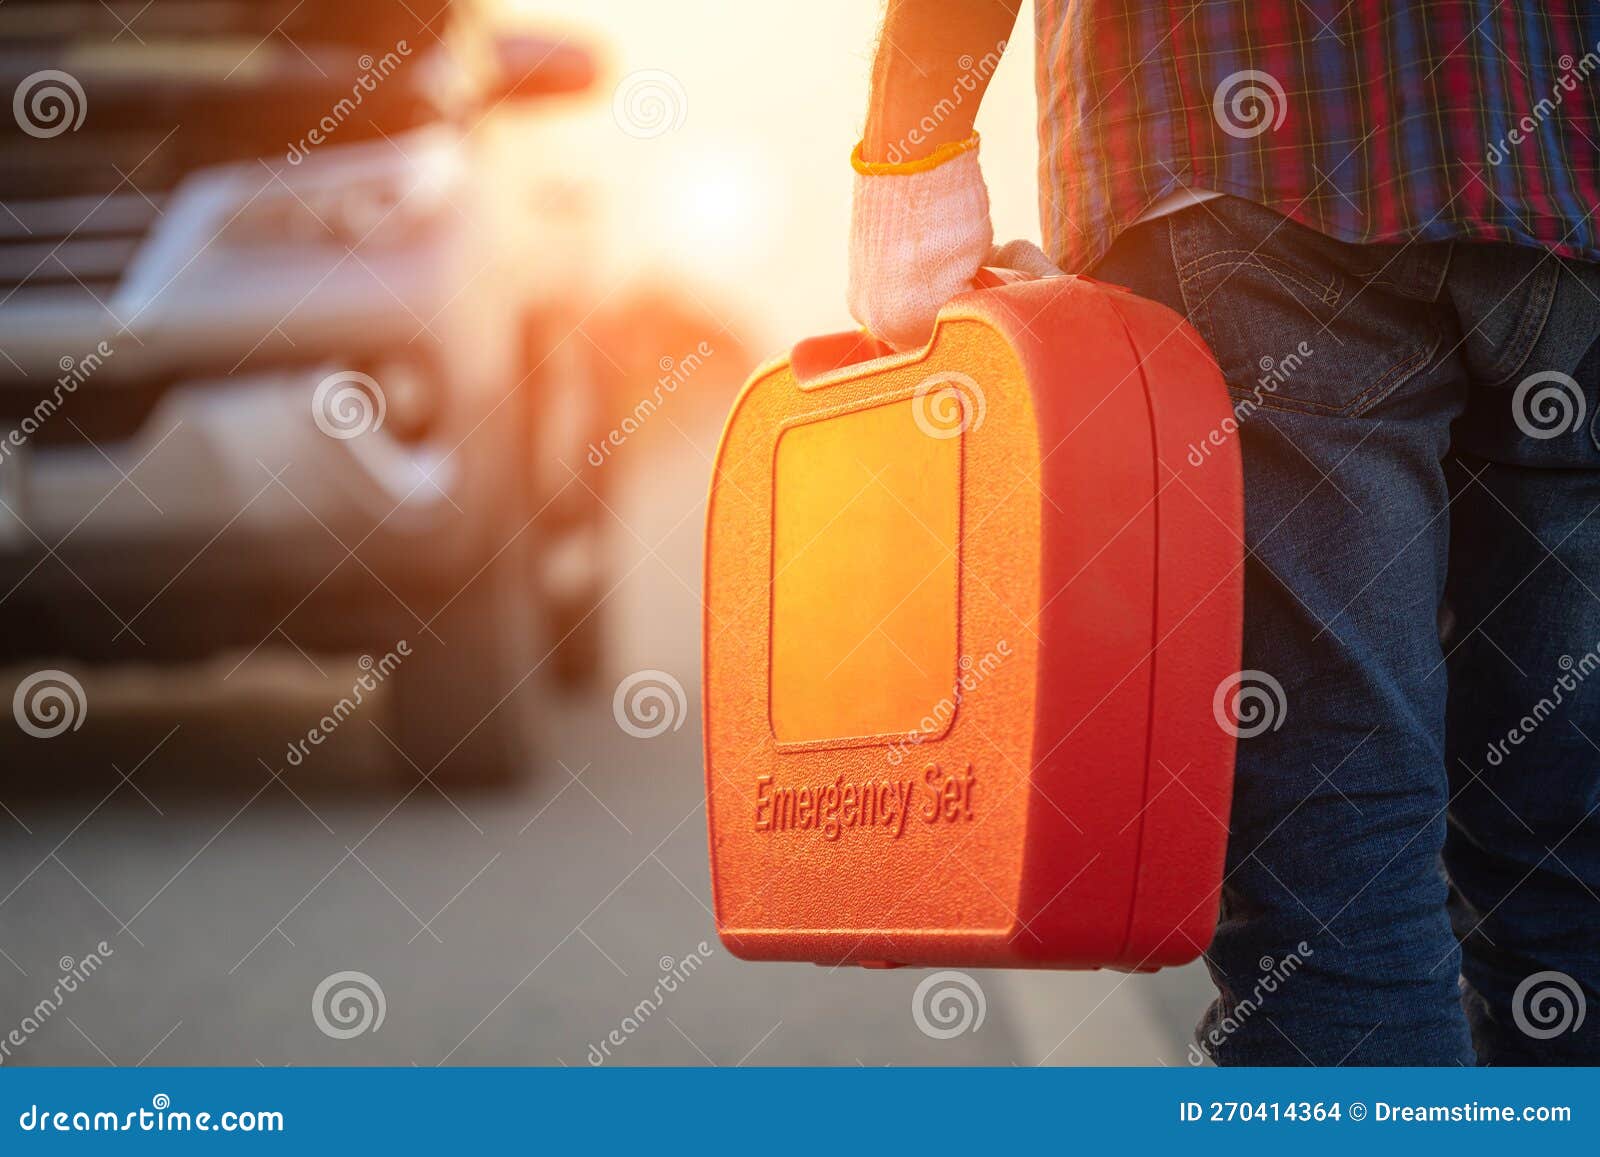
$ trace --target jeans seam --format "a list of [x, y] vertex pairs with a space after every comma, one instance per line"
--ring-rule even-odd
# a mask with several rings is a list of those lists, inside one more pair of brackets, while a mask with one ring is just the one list
[[[1337, 304], [1343, 295], [1335, 279], [1322, 286], [1306, 277], [1287, 263], [1244, 249], [1212, 250], [1193, 258], [1178, 270], [1180, 277], [1186, 277], [1210, 270], [1218, 265], [1225, 264], [1242, 267], [1254, 264], [1269, 274], [1281, 275], [1304, 289], [1322, 303], [1331, 306]], [[1221, 259], [1236, 258], [1230, 261]]]
[[1203, 299], [1197, 304], [1193, 301], [1189, 286], [1191, 280], [1185, 269], [1193, 262], [1180, 264], [1178, 257], [1179, 242], [1177, 229], [1172, 217], [1165, 218], [1167, 228], [1169, 256], [1172, 262], [1180, 298], [1184, 306], [1184, 312], [1215, 357], [1215, 330], [1210, 321], [1209, 299]]
[[1560, 270], [1556, 269], [1555, 274], [1534, 287], [1535, 296], [1523, 311], [1516, 328], [1505, 342], [1505, 354], [1495, 362], [1490, 371], [1492, 380], [1487, 384], [1491, 387], [1501, 387], [1522, 368], [1547, 323], [1559, 281]]
[[1385, 376], [1347, 406], [1343, 412], [1355, 416], [1365, 412], [1383, 400], [1431, 362], [1443, 340], [1443, 334], [1436, 329], [1433, 341], [1410, 358], [1396, 365]]

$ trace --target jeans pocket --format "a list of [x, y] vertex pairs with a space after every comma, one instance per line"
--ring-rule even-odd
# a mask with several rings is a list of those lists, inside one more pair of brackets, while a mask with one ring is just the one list
[[1358, 414], [1372, 407], [1425, 366], [1439, 346], [1443, 331], [1432, 303], [1405, 296], [1351, 270], [1360, 247], [1336, 241], [1260, 207], [1227, 198], [1216, 203], [1221, 213], [1189, 212], [1173, 221], [1173, 256], [1186, 313], [1213, 350], [1233, 397], [1258, 407], [1328, 415]]
[[1491, 387], [1509, 386], [1525, 367], [1534, 372], [1569, 356], [1574, 364], [1588, 343], [1574, 347], [1567, 315], [1584, 313], [1586, 304], [1572, 295], [1589, 295], [1586, 286], [1571, 286], [1556, 309], [1562, 263], [1539, 249], [1497, 245], [1458, 245], [1452, 259], [1446, 290], [1459, 315], [1463, 332], [1462, 357], [1473, 383]]
[[1600, 463], [1600, 265], [1560, 259], [1536, 250], [1497, 245], [1463, 248], [1447, 282], [1467, 337], [1464, 356], [1475, 388], [1455, 435], [1460, 451], [1490, 461], [1536, 468], [1594, 470]]

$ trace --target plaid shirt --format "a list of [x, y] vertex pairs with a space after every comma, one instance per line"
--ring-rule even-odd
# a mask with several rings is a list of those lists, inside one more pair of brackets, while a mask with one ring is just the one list
[[1364, 242], [1461, 238], [1541, 246], [1575, 258], [1600, 261], [1600, 2], [1592, 0], [1243, 0], [1036, 0], [1042, 213], [1047, 250], [1067, 269], [1086, 269], [1152, 204], [1177, 188], [1205, 189], [1250, 199], [1342, 240]]

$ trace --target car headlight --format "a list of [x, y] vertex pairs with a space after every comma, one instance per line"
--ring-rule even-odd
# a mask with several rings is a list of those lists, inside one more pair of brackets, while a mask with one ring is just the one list
[[368, 155], [359, 163], [344, 163], [333, 148], [305, 171], [278, 166], [257, 194], [233, 217], [223, 236], [231, 244], [331, 243], [348, 246], [401, 244], [428, 230], [447, 211], [459, 180], [459, 159], [453, 150], [434, 148], [403, 156], [384, 145], [390, 155], [375, 165], [368, 146], [359, 146]]

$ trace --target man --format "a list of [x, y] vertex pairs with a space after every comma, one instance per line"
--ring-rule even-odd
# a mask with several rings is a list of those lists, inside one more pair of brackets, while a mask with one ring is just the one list
[[[1047, 252], [1061, 267], [1127, 286], [1184, 314], [1214, 350], [1236, 403], [1246, 484], [1246, 624], [1243, 667], [1284, 690], [1282, 725], [1240, 740], [1223, 911], [1208, 963], [1219, 992], [1195, 1034], [1210, 1057], [1225, 1064], [1600, 1063], [1600, 425], [1600, 8], [1580, 0], [1391, 0], [1036, 0], [1042, 208]], [[965, 287], [992, 243], [973, 120], [992, 58], [1014, 31], [1012, 0], [893, 0], [885, 20], [855, 184], [849, 299], [858, 321], [902, 348], [925, 341], [940, 303]], [[1294, 974], [1242, 1017], [1237, 1003], [1303, 940], [1310, 950]]]

